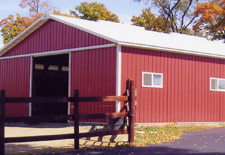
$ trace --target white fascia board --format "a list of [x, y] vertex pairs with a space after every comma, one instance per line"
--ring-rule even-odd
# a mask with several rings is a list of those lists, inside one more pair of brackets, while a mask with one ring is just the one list
[[159, 51], [172, 53], [188, 55], [198, 56], [205, 57], [214, 58], [225, 59], [225, 55], [221, 55], [208, 53], [204, 53], [193, 51], [189, 50], [191, 51], [181, 49], [177, 49], [173, 48], [162, 47], [151, 45], [136, 44], [132, 43], [123, 42], [119, 42], [118, 45], [126, 47], [130, 47], [142, 49], [156, 50]]
[[[116, 51], [117, 49], [116, 54], [116, 96], [121, 96], [121, 46], [118, 45]], [[116, 112], [120, 112], [120, 106], [121, 108], [120, 102], [121, 101], [116, 101]]]
[[70, 23], [66, 21], [60, 19], [53, 16], [49, 15], [50, 18], [54, 20], [67, 25], [78, 29], [86, 32], [99, 37], [112, 42], [118, 44], [118, 41], [104, 35], [102, 35], [98, 33], [92, 31], [79, 26], [75, 24]]
[[42, 15], [44, 16], [40, 18], [32, 24], [17, 36], [12, 40], [8, 43], [3, 46], [0, 50], [0, 57], [6, 53], [7, 51], [11, 49], [19, 43], [29, 35], [33, 32], [40, 27], [49, 20], [49, 19], [48, 15]]
[[104, 45], [98, 45], [94, 46], [84, 47], [77, 48], [67, 49], [52, 51], [48, 51], [40, 53], [35, 53], [27, 54], [19, 55], [4, 57], [0, 57], [0, 60], [11, 59], [16, 58], [29, 57], [31, 56], [36, 57], [55, 55], [63, 54], [67, 53], [80, 51], [91, 50], [98, 49], [107, 48], [116, 47], [116, 44], [106, 44]]

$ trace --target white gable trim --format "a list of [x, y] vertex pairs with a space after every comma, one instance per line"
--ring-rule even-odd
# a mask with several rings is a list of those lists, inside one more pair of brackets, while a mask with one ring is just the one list
[[44, 24], [51, 19], [59, 22], [64, 24], [78, 29], [82, 31], [84, 31], [91, 34], [104, 39], [114, 43], [118, 43], [119, 42], [108, 37], [91, 31], [87, 29], [81, 27], [74, 24], [72, 24], [63, 20], [61, 20], [50, 15], [51, 14], [47, 14], [45, 15], [44, 15], [36, 21], [26, 29], [17, 36], [11, 41], [4, 46], [4, 47], [0, 49], [0, 57], [6, 53], [8, 51], [14, 47], [28, 36], [33, 32], [39, 28]]
[[5, 54], [5, 53], [11, 49], [19, 43], [33, 32], [43, 25], [44, 24], [49, 20], [46, 15], [42, 15], [44, 16], [40, 18], [27, 28], [12, 40], [3, 47], [0, 50], [0, 57]]

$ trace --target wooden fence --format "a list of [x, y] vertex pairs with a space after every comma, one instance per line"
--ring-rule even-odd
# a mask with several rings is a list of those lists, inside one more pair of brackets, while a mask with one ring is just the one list
[[[0, 96], [0, 155], [5, 155], [5, 143], [25, 142], [40, 141], [56, 140], [65, 139], [74, 139], [74, 149], [79, 149], [79, 138], [86, 137], [91, 137], [109, 135], [128, 134], [128, 141], [133, 143], [134, 139], [134, 113], [135, 115], [134, 106], [134, 101], [135, 95], [134, 88], [134, 84], [133, 80], [129, 80], [127, 84], [128, 89], [127, 96], [117, 96], [95, 97], [79, 97], [79, 90], [74, 90], [74, 97], [25, 97], [5, 97], [5, 91], [1, 89]], [[39, 136], [19, 137], [15, 137], [5, 138], [5, 122], [14, 122], [37, 121], [56, 121], [59, 120], [74, 120], [74, 134], [47, 135]], [[74, 102], [74, 115], [69, 115], [39, 116], [25, 117], [5, 118], [5, 104], [15, 103], [19, 104], [20, 103], [30, 103], [34, 102], [40, 104], [44, 103], [49, 102], [55, 103], [60, 102]], [[91, 119], [106, 118], [117, 119], [115, 118], [123, 118], [128, 117], [128, 124], [127, 129], [123, 129], [108, 131], [100, 131], [84, 133], [79, 133], [79, 119]], [[115, 101], [123, 101], [128, 103], [125, 112], [114, 113], [94, 114], [79, 114], [79, 106], [80, 102], [113, 102]]]

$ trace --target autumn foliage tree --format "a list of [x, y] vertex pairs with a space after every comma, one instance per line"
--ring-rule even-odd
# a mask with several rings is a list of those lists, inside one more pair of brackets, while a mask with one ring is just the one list
[[0, 21], [0, 27], [2, 27], [1, 31], [2, 33], [3, 39], [3, 43], [7, 43], [23, 31], [35, 21], [40, 18], [43, 14], [51, 10], [52, 8], [48, 5], [47, 1], [33, 0], [21, 0], [20, 7], [25, 8], [29, 7], [30, 16], [28, 17], [21, 17], [21, 15], [20, 14], [16, 14], [16, 18], [14, 15], [10, 15], [6, 18]]
[[29, 10], [29, 13], [30, 11], [31, 15], [36, 15], [46, 13], [52, 10], [52, 7], [49, 7], [49, 5], [47, 1], [35, 0], [21, 0], [20, 5], [21, 8], [27, 8], [28, 6]]
[[0, 20], [0, 25], [2, 28], [1, 30], [3, 38], [3, 42], [4, 44], [9, 42], [10, 41], [20, 33], [23, 31], [30, 25], [34, 22], [34, 19], [27, 17], [22, 17], [18, 14], [17, 13], [15, 18], [13, 15], [9, 15], [6, 19], [5, 17], [1, 22]]
[[164, 20], [163, 23], [165, 23], [163, 28], [159, 27], [163, 32], [168, 32], [187, 33], [191, 33], [189, 26], [196, 20], [196, 17], [194, 13], [194, 8], [201, 2], [205, 0], [133, 0], [136, 1], [141, 2], [150, 3], [152, 9], [153, 7], [159, 17], [160, 18]]
[[213, 1], [209, 3], [203, 3], [197, 6], [195, 13], [196, 16], [200, 16], [201, 17], [200, 20], [198, 20], [194, 26], [194, 30], [197, 32], [201, 31], [205, 31], [203, 32], [212, 39], [225, 39], [225, 0], [217, 1], [213, 0], [215, 1]]
[[54, 8], [53, 13], [54, 15], [58, 15], [68, 17], [72, 17], [74, 16], [64, 13], [63, 13], [58, 10], [55, 10]]
[[[166, 22], [166, 19], [163, 17], [158, 16], [151, 12], [150, 8], [146, 8], [148, 9], [142, 10], [142, 14], [139, 16], [133, 16], [131, 20], [134, 26], [135, 25], [145, 27], [146, 30], [149, 30], [161, 32], [169, 32], [172, 30], [169, 27], [170, 22]], [[166, 25], [168, 26], [165, 26]]]
[[75, 8], [75, 10], [71, 10], [71, 15], [72, 15], [78, 18], [90, 20], [96, 21], [99, 20], [103, 20], [115, 22], [119, 22], [118, 16], [116, 14], [112, 13], [108, 10], [107, 9], [104, 5], [104, 4], [99, 3], [95, 2], [92, 3], [82, 2], [80, 5]]

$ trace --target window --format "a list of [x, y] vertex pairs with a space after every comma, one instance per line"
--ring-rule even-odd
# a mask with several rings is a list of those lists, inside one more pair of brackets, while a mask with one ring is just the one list
[[146, 72], [142, 72], [142, 87], [152, 87], [159, 88], [163, 88], [163, 74], [161, 73], [156, 73]]
[[69, 67], [65, 66], [62, 66], [62, 71], [67, 72], [69, 71]]
[[59, 70], [59, 66], [53, 65], [49, 65], [48, 70], [54, 71], [58, 71]]
[[210, 78], [210, 90], [215, 91], [225, 91], [225, 79], [217, 78]]
[[38, 70], [44, 70], [44, 65], [42, 64], [35, 64], [35, 69]]

